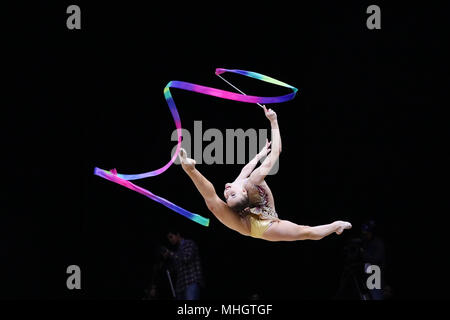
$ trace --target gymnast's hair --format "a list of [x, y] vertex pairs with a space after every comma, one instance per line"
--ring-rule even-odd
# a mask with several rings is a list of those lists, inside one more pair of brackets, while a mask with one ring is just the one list
[[243, 210], [250, 206], [249, 196], [244, 196], [241, 200], [237, 202], [232, 206], [229, 207], [234, 211], [238, 213], [242, 212]]

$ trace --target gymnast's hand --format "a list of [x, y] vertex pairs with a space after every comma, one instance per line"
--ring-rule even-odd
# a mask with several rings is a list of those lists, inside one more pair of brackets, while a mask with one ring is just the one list
[[187, 157], [187, 155], [186, 151], [182, 148], [181, 147], [179, 154], [179, 158], [182, 166], [184, 170], [193, 170], [195, 167], [196, 161], [193, 159]]
[[277, 114], [272, 109], [268, 109], [264, 106], [263, 105], [264, 111], [266, 116], [271, 122], [277, 120]]
[[258, 158], [258, 160], [263, 158], [271, 151], [270, 147], [271, 143], [271, 141], [269, 142], [267, 138], [266, 140], [266, 144], [260, 152], [259, 152], [257, 156]]

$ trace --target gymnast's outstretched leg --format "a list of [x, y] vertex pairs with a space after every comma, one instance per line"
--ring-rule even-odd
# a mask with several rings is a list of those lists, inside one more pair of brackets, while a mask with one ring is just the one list
[[349, 229], [353, 226], [350, 223], [342, 221], [336, 221], [330, 224], [311, 227], [309, 226], [298, 225], [286, 220], [280, 220], [278, 221], [274, 221], [263, 234], [262, 238], [269, 241], [286, 241], [309, 240], [319, 240], [333, 233], [340, 235], [344, 229]]

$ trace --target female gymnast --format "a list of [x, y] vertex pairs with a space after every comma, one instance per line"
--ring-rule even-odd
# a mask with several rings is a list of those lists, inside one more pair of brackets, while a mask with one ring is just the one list
[[[295, 224], [289, 221], [279, 219], [275, 209], [274, 199], [270, 189], [264, 179], [276, 162], [281, 152], [281, 141], [276, 112], [263, 106], [266, 118], [271, 122], [272, 142], [266, 142], [266, 146], [249, 163], [245, 165], [241, 172], [234, 182], [226, 184], [224, 192], [225, 202], [216, 194], [213, 184], [204, 177], [195, 167], [195, 160], [188, 158], [185, 150], [181, 149], [179, 156], [182, 167], [191, 179], [203, 197], [209, 210], [226, 226], [244, 235], [271, 241], [319, 240], [333, 233], [340, 235], [344, 229], [349, 229], [353, 226], [349, 222], [341, 221], [336, 221], [330, 224], [312, 227]], [[260, 166], [254, 170], [259, 160], [266, 157]], [[273, 141], [272, 150], [269, 149]]]

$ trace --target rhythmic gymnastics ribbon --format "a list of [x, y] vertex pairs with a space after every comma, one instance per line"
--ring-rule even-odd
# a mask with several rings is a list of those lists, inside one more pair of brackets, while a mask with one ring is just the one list
[[[298, 89], [290, 85], [270, 77], [254, 72], [242, 70], [217, 68], [215, 74], [242, 93], [240, 94], [204, 86], [182, 81], [170, 81], [164, 89], [164, 95], [177, 128], [178, 142], [176, 150], [169, 162], [160, 168], [149, 172], [138, 174], [118, 174], [116, 169], [108, 170], [101, 169], [96, 167], [94, 170], [94, 174], [142, 194], [155, 201], [184, 216], [193, 221], [205, 226], [209, 226], [209, 219], [188, 211], [161, 197], [154, 194], [149, 191], [130, 182], [132, 180], [137, 180], [158, 175], [164, 172], [172, 165], [179, 153], [181, 147], [182, 135], [181, 121], [175, 103], [171, 94], [170, 89], [180, 89], [195, 92], [220, 98], [230, 100], [249, 103], [254, 103], [263, 106], [260, 104], [267, 104], [285, 102], [293, 99], [297, 93]], [[269, 83], [288, 88], [293, 91], [289, 94], [272, 97], [264, 97], [247, 95], [235, 87], [221, 76], [224, 72], [228, 72], [242, 75]]]

